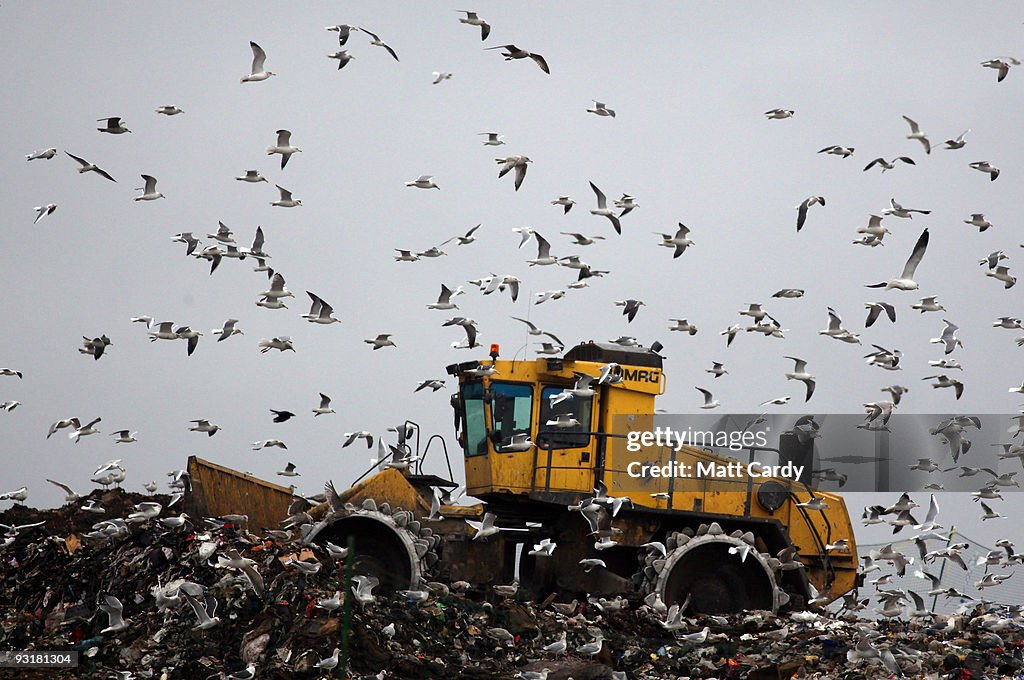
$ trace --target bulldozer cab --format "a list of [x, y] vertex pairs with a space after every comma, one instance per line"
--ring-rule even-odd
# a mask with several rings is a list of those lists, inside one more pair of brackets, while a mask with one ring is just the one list
[[[560, 358], [539, 358], [532, 361], [493, 361], [482, 366], [477, 362], [448, 366], [449, 373], [459, 377], [460, 389], [453, 399], [456, 428], [465, 458], [467, 494], [484, 499], [497, 494], [525, 495], [548, 500], [590, 493], [603, 478], [607, 433], [612, 415], [653, 414], [654, 397], [665, 390], [660, 356], [649, 350], [594, 343], [581, 344]], [[603, 384], [598, 384], [603, 368], [613, 365]]]

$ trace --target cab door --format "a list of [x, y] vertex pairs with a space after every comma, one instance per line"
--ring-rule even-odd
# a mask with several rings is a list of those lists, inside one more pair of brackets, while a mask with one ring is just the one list
[[533, 490], [540, 492], [574, 492], [591, 493], [595, 487], [594, 470], [596, 454], [596, 438], [588, 433], [594, 431], [598, 396], [584, 398], [552, 399], [564, 391], [565, 387], [561, 385], [544, 385], [541, 390], [536, 442], [537, 465], [533, 473]]

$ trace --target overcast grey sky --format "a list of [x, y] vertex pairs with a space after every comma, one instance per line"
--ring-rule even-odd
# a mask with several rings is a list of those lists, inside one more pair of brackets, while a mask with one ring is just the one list
[[[0, 247], [5, 295], [0, 364], [24, 371], [24, 380], [0, 377], [0, 399], [24, 402], [15, 412], [0, 412], [5, 488], [28, 484], [35, 506], [61, 501], [45, 477], [58, 478], [85, 492], [92, 469], [110, 458], [123, 458], [132, 490], [183, 464], [192, 453], [269, 478], [290, 460], [298, 465], [301, 489], [313, 493], [327, 476], [345, 485], [369, 464], [365, 449], [339, 447], [344, 431], [383, 429], [408, 417], [452, 439], [447, 393], [412, 392], [421, 379], [444, 376], [444, 365], [484, 355], [448, 348], [462, 333], [439, 325], [451, 315], [426, 309], [443, 283], [468, 285], [458, 313], [479, 320], [482, 343], [498, 342], [508, 358], [528, 340], [511, 315], [528, 316], [567, 342], [629, 335], [666, 344], [668, 391], [658, 405], [672, 412], [693, 412], [701, 401], [694, 385], [713, 387], [724, 411], [751, 412], [766, 398], [802, 394], [803, 385], [785, 381], [789, 355], [804, 357], [818, 381], [812, 412], [857, 413], [893, 381], [912, 387], [901, 409], [910, 413], [1012, 413], [1022, 400], [1006, 390], [1024, 379], [1018, 332], [990, 327], [997, 316], [1022, 316], [1021, 286], [1005, 291], [976, 261], [1002, 248], [1014, 273], [1024, 257], [1020, 227], [1024, 69], [1013, 68], [1003, 83], [981, 61], [1018, 50], [1023, 26], [1011, 3], [969, 12], [955, 3], [748, 4], [481, 3], [474, 8], [494, 26], [486, 43], [449, 5], [433, 3], [153, 3], [6, 3], [0, 9], [0, 60], [5, 66]], [[212, 233], [220, 220], [244, 246], [262, 224], [272, 264], [296, 295], [288, 310], [264, 310], [253, 304], [268, 282], [248, 261], [225, 260], [214, 274], [169, 238], [179, 232]], [[513, 227], [537, 228], [558, 256], [575, 253], [610, 275], [557, 301], [531, 305], [532, 293], [566, 287], [575, 270], [527, 266], [534, 244], [518, 250]], [[924, 384], [944, 317], [961, 326], [964, 399]], [[728, 350], [720, 334], [750, 302], [759, 302], [788, 329], [785, 341], [744, 332]], [[893, 232], [878, 249], [853, 246], [855, 231], [892, 198], [932, 215], [884, 221]], [[932, 241], [917, 274], [921, 294], [863, 288], [898, 274], [924, 226]], [[148, 342], [145, 328], [128, 320], [142, 314], [207, 331], [190, 358], [182, 342]], [[400, 63], [356, 33], [346, 46], [356, 59], [340, 72], [326, 55], [339, 49], [326, 25], [364, 25], [396, 49]], [[624, 218], [621, 238], [597, 215], [589, 180], [612, 198], [633, 193], [641, 206]], [[392, 248], [426, 249], [479, 223], [477, 243], [446, 246], [447, 258], [395, 263]], [[481, 295], [465, 282], [493, 271], [523, 279], [521, 299]], [[74, 445], [63, 433], [44, 440], [50, 422], [102, 416], [101, 433]], [[496, 177], [495, 158], [511, 153], [534, 159], [521, 190]], [[871, 342], [903, 350], [905, 370], [891, 374], [863, 363]], [[305, 323], [307, 289], [332, 303], [343, 323], [322, 327]], [[866, 344], [847, 345], [819, 336], [832, 305]], [[695, 246], [675, 261], [652, 232], [673, 232], [677, 222], [688, 224]], [[485, 49], [505, 42], [545, 55], [552, 73]], [[263, 46], [275, 78], [240, 85], [251, 64], [250, 39]], [[301, 149], [284, 169], [264, 151], [281, 127]], [[896, 303], [899, 321], [864, 329], [864, 302]], [[81, 337], [105, 333], [114, 344], [99, 362], [77, 353]], [[165, 200], [133, 202], [141, 173], [156, 175]], [[794, 206], [811, 194], [826, 196], [797, 235]], [[297, 352], [260, 354], [258, 339], [292, 335]], [[79, 174], [65, 150], [95, 162], [119, 181]], [[910, 155], [917, 165], [861, 172], [871, 158]], [[216, 344], [207, 333], [231, 316], [246, 333]], [[922, 315], [908, 308], [922, 295], [938, 295], [948, 312]], [[121, 115], [133, 134], [102, 135], [95, 118]], [[937, 148], [927, 157], [900, 116], [916, 119]], [[612, 301], [629, 297], [648, 303], [630, 325]], [[224, 428], [212, 439], [187, 430], [193, 418], [209, 418]], [[250, 442], [273, 437], [287, 441], [288, 451], [251, 452]], [[695, 337], [667, 331], [669, 318], [687, 318], [701, 329]], [[559, 231], [604, 235], [607, 241], [577, 248]], [[320, 391], [332, 395], [338, 414], [312, 419]], [[292, 190], [302, 207], [278, 209], [274, 182]], [[988, 159], [1003, 170], [995, 183], [967, 164]], [[391, 332], [398, 347], [372, 351], [363, 339]], [[404, 181], [433, 174], [441, 191], [406, 188]], [[815, 152], [833, 143], [857, 148], [848, 160]], [[109, 432], [138, 429], [138, 444], [115, 446]], [[584, 112], [594, 98], [617, 110], [613, 120]], [[982, 211], [995, 226], [982, 234], [963, 220]], [[966, 148], [947, 152], [940, 143], [969, 128]], [[269, 408], [292, 410], [301, 416], [281, 425], [270, 423]], [[579, 202], [567, 216], [548, 201], [567, 193]], [[969, 500], [950, 496], [948, 505], [976, 523]], [[806, 288], [802, 300], [771, 300], [782, 287]], [[232, 178], [258, 168], [271, 182], [251, 185]], [[33, 207], [53, 202], [59, 209], [33, 227]], [[23, 154], [53, 146], [58, 157], [26, 163]], [[767, 120], [762, 112], [778, 107], [796, 110], [789, 120]], [[505, 134], [506, 146], [482, 146], [484, 130]], [[717, 381], [703, 371], [722, 360], [730, 373]], [[153, 111], [169, 103], [186, 112], [169, 118]], [[432, 71], [450, 71], [452, 79], [432, 86]]]

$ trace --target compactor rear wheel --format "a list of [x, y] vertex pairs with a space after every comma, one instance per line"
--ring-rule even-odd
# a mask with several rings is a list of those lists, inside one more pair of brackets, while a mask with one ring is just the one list
[[688, 601], [686, 612], [713, 614], [725, 614], [754, 609], [777, 611], [790, 598], [777, 584], [770, 555], [756, 551], [754, 535], [737, 531], [727, 535], [717, 523], [701, 526], [695, 533], [690, 530], [670, 533], [665, 540], [666, 555], [651, 546], [640, 555], [641, 569], [636, 578], [643, 593], [656, 593], [667, 606]]

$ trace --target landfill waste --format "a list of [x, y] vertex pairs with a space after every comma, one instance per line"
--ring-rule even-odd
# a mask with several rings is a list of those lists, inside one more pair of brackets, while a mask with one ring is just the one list
[[[266, 678], [400, 678], [404, 680], [512, 678], [535, 680], [659, 680], [671, 678], [997, 678], [1024, 677], [1023, 608], [972, 600], [949, 616], [908, 610], [905, 616], [877, 616], [854, 594], [829, 608], [776, 614], [753, 610], [728, 616], [703, 616], [646, 604], [640, 597], [530, 602], [521, 589], [512, 596], [461, 584], [424, 583], [420, 589], [374, 594], [374, 576], [346, 581], [346, 563], [337, 546], [303, 545], [298, 535], [247, 527], [242, 516], [209, 521], [193, 517], [167, 526], [158, 519], [180, 516], [168, 496], [134, 494], [118, 488], [98, 491], [55, 510], [37, 510], [18, 504], [0, 514], [8, 540], [0, 553], [0, 651], [71, 650], [79, 653], [78, 668], [0, 669], [0, 677], [33, 680], [76, 678]], [[79, 509], [90, 501], [106, 510], [102, 515]], [[346, 608], [352, 620], [346, 642]]]

